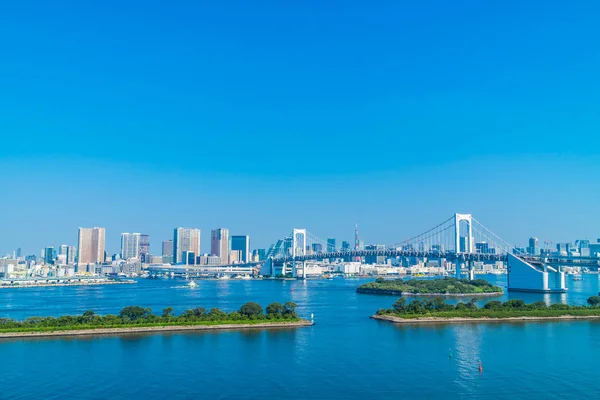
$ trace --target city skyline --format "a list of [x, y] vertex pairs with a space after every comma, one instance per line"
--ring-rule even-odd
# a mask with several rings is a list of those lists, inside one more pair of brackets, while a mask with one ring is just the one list
[[[20, 247], [7, 252], [0, 251], [0, 257], [13, 254], [18, 258], [33, 255], [42, 259], [50, 258], [63, 255], [71, 262], [75, 258], [76, 250], [82, 246], [86, 248], [85, 260], [91, 259], [98, 260], [102, 259], [101, 248], [106, 256], [107, 260], [116, 255], [125, 260], [133, 258], [137, 258], [143, 262], [148, 263], [145, 257], [151, 255], [173, 257], [172, 263], [178, 263], [183, 262], [183, 253], [178, 260], [175, 249], [178, 233], [184, 235], [184, 246], [181, 252], [192, 251], [196, 256], [205, 255], [221, 257], [221, 252], [225, 251], [228, 256], [234, 251], [241, 251], [240, 258], [233, 261], [238, 262], [251, 255], [254, 250], [266, 251], [278, 241], [274, 241], [266, 247], [250, 247], [250, 235], [231, 235], [227, 228], [217, 228], [211, 230], [209, 246], [210, 251], [202, 251], [201, 236], [202, 229], [196, 228], [175, 228], [173, 239], [160, 240], [154, 246], [150, 248], [150, 235], [146, 234], [123, 232], [119, 234], [120, 245], [117, 251], [113, 252], [106, 249], [106, 229], [102, 227], [86, 228], [79, 227], [77, 246], [73, 246], [64, 243], [60, 245], [53, 244], [43, 247], [40, 252], [29, 252]], [[570, 249], [579, 249], [582, 244], [585, 248], [592, 244], [597, 245], [600, 241], [600, 234], [593, 238], [584, 238], [580, 237], [560, 242], [556, 242], [531, 236], [522, 240], [525, 245], [515, 244], [513, 248], [527, 254], [539, 256], [541, 251], [554, 251], [565, 253]], [[329, 237], [322, 240], [322, 244], [313, 244], [307, 248], [314, 252], [344, 250], [348, 250], [352, 248], [349, 241]], [[474, 252], [486, 253], [488, 249], [486, 239], [478, 242], [473, 241], [472, 246]], [[466, 246], [466, 237], [461, 234], [459, 242], [461, 252], [467, 251]], [[376, 248], [381, 248], [387, 244], [369, 242], [367, 247]], [[359, 239], [359, 249], [364, 249], [365, 245], [364, 239]], [[358, 231], [354, 230], [354, 239], [358, 238]], [[93, 263], [96, 261], [84, 261], [84, 263]]]

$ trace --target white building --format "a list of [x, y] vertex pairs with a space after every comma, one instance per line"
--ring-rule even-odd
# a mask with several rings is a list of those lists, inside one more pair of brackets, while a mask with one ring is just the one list
[[139, 257], [140, 249], [140, 233], [121, 233], [121, 258], [125, 260], [133, 259]]

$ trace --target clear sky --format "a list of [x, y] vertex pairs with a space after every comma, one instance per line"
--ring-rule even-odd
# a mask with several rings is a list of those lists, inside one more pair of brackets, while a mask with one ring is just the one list
[[49, 1], [4, 0], [0, 6], [0, 255], [21, 246], [28, 253], [37, 253], [45, 245], [75, 244], [78, 226], [105, 226], [108, 252], [118, 252], [120, 231], [150, 233], [153, 253], [160, 253], [160, 241], [171, 237], [174, 226], [201, 227], [203, 250], [209, 251], [210, 228], [228, 227], [232, 234], [251, 234], [252, 247], [265, 247], [296, 227], [305, 227], [318, 237], [352, 241], [355, 221], [359, 221], [362, 238], [368, 243], [394, 243], [426, 230], [457, 212], [470, 213], [501, 237], [523, 246], [531, 234], [554, 242], [600, 237], [600, 179], [600, 53], [598, 49], [600, 4], [594, 1], [313, 1]]

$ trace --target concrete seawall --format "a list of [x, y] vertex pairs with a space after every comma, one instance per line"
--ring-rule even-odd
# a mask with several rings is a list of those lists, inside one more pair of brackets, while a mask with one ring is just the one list
[[210, 325], [184, 325], [162, 326], [140, 327], [106, 328], [71, 330], [61, 330], [41, 332], [8, 332], [0, 333], [0, 339], [13, 338], [44, 337], [88, 336], [99, 335], [115, 335], [141, 333], [158, 333], [188, 331], [200, 331], [233, 330], [258, 329], [294, 328], [312, 326], [314, 322], [302, 320], [295, 322], [281, 322], [250, 324], [232, 324]]
[[568, 315], [552, 317], [537, 317], [533, 316], [515, 317], [497, 318], [483, 317], [479, 318], [459, 317], [445, 318], [439, 317], [407, 318], [385, 315], [374, 315], [370, 317], [373, 319], [400, 324], [445, 324], [468, 323], [488, 323], [517, 322], [534, 322], [547, 321], [552, 322], [580, 320], [599, 320], [600, 316], [574, 316]]

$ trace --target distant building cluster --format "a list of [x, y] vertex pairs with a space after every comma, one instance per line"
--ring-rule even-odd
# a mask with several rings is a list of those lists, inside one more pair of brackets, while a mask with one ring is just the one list
[[121, 233], [120, 253], [109, 256], [106, 251], [106, 229], [99, 227], [92, 228], [79, 228], [77, 246], [62, 245], [57, 248], [50, 246], [44, 248], [40, 256], [32, 255], [24, 256], [20, 247], [11, 255], [0, 258], [0, 277], [37, 275], [44, 276], [59, 276], [124, 274], [129, 276], [139, 274], [144, 265], [158, 264], [201, 265], [210, 266], [256, 262], [264, 260], [266, 256], [266, 249], [251, 249], [249, 235], [230, 235], [227, 228], [212, 229], [211, 236], [211, 253], [201, 253], [201, 229], [180, 227], [174, 229], [173, 238], [162, 241], [159, 254], [153, 254], [150, 249], [150, 238], [148, 234], [127, 232]]

